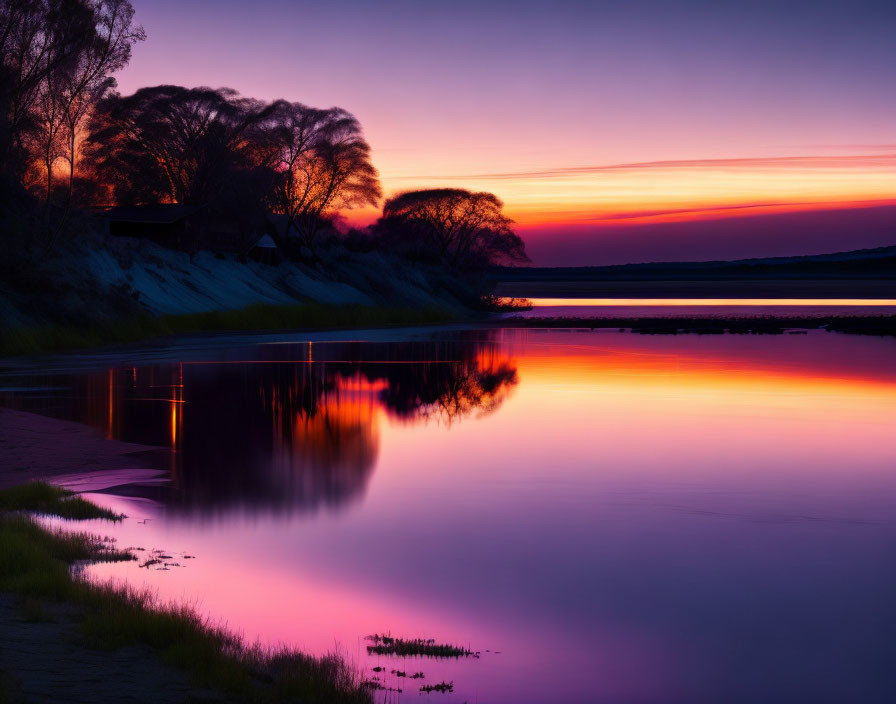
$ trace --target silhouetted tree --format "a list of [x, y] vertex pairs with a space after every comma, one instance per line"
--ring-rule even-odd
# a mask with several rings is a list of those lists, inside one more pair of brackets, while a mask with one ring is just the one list
[[91, 108], [116, 83], [110, 74], [124, 67], [129, 60], [132, 45], [146, 37], [142, 27], [133, 27], [134, 10], [128, 0], [85, 0], [85, 4], [91, 13], [93, 30], [80, 53], [63, 67], [49, 76], [43, 83], [35, 109], [36, 136], [46, 181], [45, 197], [48, 202], [52, 191], [54, 164], [60, 158], [68, 162], [67, 204], [71, 200], [78, 150], [80, 128]]
[[93, 41], [95, 30], [91, 8], [86, 0], [1, 0], [0, 5], [0, 167], [8, 178], [21, 179], [29, 162], [27, 149], [29, 139], [33, 140], [35, 127], [34, 111], [48, 80], [56, 80], [61, 72], [71, 69]]
[[301, 104], [281, 101], [276, 104], [264, 126], [265, 136], [262, 142], [270, 148], [270, 163], [275, 175], [269, 201], [274, 212], [284, 217], [285, 225], [281, 245], [288, 250], [295, 249], [292, 241], [315, 257], [318, 237], [333, 210], [376, 204], [381, 196], [377, 172], [370, 160], [370, 147], [362, 135], [360, 125], [354, 116], [340, 108], [316, 109]]
[[419, 259], [442, 262], [461, 269], [477, 269], [489, 265], [529, 262], [523, 241], [512, 229], [513, 221], [503, 215], [503, 202], [491, 193], [446, 188], [404, 192], [390, 199], [385, 203], [382, 216], [374, 227], [376, 233], [388, 244], [405, 254]]
[[72, 69], [63, 72], [61, 98], [64, 106], [65, 150], [63, 155], [69, 166], [68, 200], [71, 201], [78, 150], [79, 132], [93, 105], [117, 84], [111, 74], [121, 69], [129, 62], [132, 47], [136, 42], [145, 40], [146, 34], [142, 27], [133, 25], [134, 10], [129, 0], [90, 0], [96, 30], [93, 38]]
[[165, 85], [140, 89], [130, 96], [111, 95], [100, 101], [91, 122], [88, 150], [94, 169], [111, 182], [115, 201], [121, 202], [164, 202], [217, 205], [240, 193], [242, 184], [256, 181], [254, 171], [263, 167], [258, 160], [257, 126], [274, 107], [258, 101], [241, 97], [231, 89], [192, 88]]

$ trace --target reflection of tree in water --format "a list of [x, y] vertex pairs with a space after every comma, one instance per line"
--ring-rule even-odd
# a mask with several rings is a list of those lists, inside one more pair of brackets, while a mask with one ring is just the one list
[[73, 391], [69, 407], [58, 414], [102, 429], [109, 437], [171, 448], [170, 459], [175, 488], [170, 497], [173, 508], [208, 513], [226, 510], [306, 511], [341, 507], [362, 498], [379, 454], [379, 426], [383, 413], [409, 423], [433, 420], [450, 423], [496, 410], [518, 382], [515, 364], [497, 345], [486, 340], [386, 343], [335, 343], [308, 345], [282, 345], [264, 348], [265, 360], [246, 359], [244, 351], [234, 352], [235, 359], [120, 369], [66, 379]]
[[363, 495], [378, 453], [375, 396], [350, 395], [337, 388], [325, 365], [283, 362], [273, 364], [203, 365], [186, 372], [183, 439], [177, 453], [177, 483], [183, 503], [202, 512], [236, 505], [251, 509], [294, 511], [342, 506]]
[[262, 404], [269, 398], [273, 420], [273, 445], [269, 472], [289, 491], [291, 505], [308, 507], [322, 505], [339, 506], [362, 494], [375, 464], [379, 449], [378, 412], [375, 396], [368, 390], [361, 389], [354, 391], [334, 384], [320, 365], [307, 365], [301, 370], [313, 378], [317, 373], [322, 378], [312, 381], [319, 390], [317, 395], [307, 395], [307, 387], [297, 389], [294, 385], [261, 389]]
[[469, 415], [480, 417], [497, 409], [511, 392], [518, 382], [516, 367], [511, 359], [501, 354], [493, 347], [485, 349], [476, 346], [453, 344], [454, 359], [449, 358], [437, 363], [404, 364], [392, 368], [373, 370], [366, 366], [363, 373], [369, 378], [378, 374], [388, 382], [381, 394], [382, 402], [393, 416], [409, 421], [435, 419], [449, 424]]

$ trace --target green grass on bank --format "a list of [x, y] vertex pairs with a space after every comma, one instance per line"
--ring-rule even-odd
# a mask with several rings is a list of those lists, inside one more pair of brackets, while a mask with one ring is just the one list
[[87, 591], [87, 586], [72, 578], [69, 566], [80, 561], [117, 561], [134, 559], [131, 554], [114, 550], [107, 541], [99, 536], [82, 533], [73, 533], [45, 528], [25, 514], [0, 514], [0, 590], [15, 593], [27, 598], [82, 601]]
[[42, 481], [36, 481], [6, 489], [0, 491], [0, 511], [27, 511], [42, 514], [53, 515], [73, 520], [102, 519], [117, 521], [121, 520], [122, 516], [85, 500], [71, 491]]
[[170, 335], [203, 332], [321, 329], [340, 329], [446, 323], [456, 319], [454, 314], [442, 308], [389, 307], [354, 304], [341, 305], [312, 303], [292, 305], [255, 304], [242, 309], [156, 317], [147, 314], [110, 322], [79, 326], [55, 325], [9, 329], [0, 334], [0, 356], [30, 354], [132, 342]]
[[113, 586], [93, 585], [79, 578], [75, 564], [84, 561], [133, 560], [132, 554], [114, 549], [108, 539], [83, 533], [74, 533], [46, 528], [27, 515], [20, 513], [0, 513], [0, 590], [20, 595], [26, 601], [47, 603], [62, 602], [80, 607], [79, 627], [87, 645], [103, 649], [112, 649], [129, 645], [144, 645], [156, 648], [163, 663], [189, 671], [198, 685], [227, 693], [242, 701], [262, 702], [301, 701], [307, 703], [371, 703], [373, 698], [361, 685], [358, 674], [337, 656], [312, 657], [297, 651], [246, 646], [238, 637], [210, 623], [188, 607], [159, 603], [151, 593]]

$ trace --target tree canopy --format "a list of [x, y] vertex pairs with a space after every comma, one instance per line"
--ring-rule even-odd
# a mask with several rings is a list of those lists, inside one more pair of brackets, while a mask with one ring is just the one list
[[92, 105], [102, 93], [114, 86], [111, 74], [129, 62], [132, 44], [145, 38], [143, 29], [133, 24], [134, 11], [129, 0], [1, 0], [0, 5], [0, 153], [5, 179], [29, 183], [29, 171], [43, 171], [47, 201], [50, 196], [54, 166], [60, 158], [69, 162], [69, 197], [74, 177], [79, 131]]
[[269, 198], [272, 211], [285, 217], [284, 239], [288, 240], [294, 233], [301, 245], [314, 253], [318, 233], [328, 211], [377, 204], [381, 195], [377, 172], [370, 160], [370, 147], [362, 135], [360, 125], [354, 116], [341, 108], [317, 109], [298, 103], [280, 101], [274, 105], [262, 128], [264, 145], [270, 149], [266, 162], [275, 175]]
[[[285, 100], [262, 101], [240, 95], [234, 89], [169, 85], [146, 86], [129, 95], [118, 94], [113, 74], [128, 63], [134, 45], [146, 37], [142, 27], [135, 24], [131, 0], [0, 0], [0, 207], [22, 213], [29, 224], [18, 229], [33, 240], [43, 239], [46, 251], [65, 227], [72, 206], [175, 204], [201, 206], [211, 222], [236, 223], [239, 234], [255, 236], [263, 227], [289, 256], [317, 258], [324, 232], [333, 232], [341, 210], [378, 205], [383, 193], [359, 121], [339, 106], [323, 109]], [[456, 188], [405, 191], [387, 200], [378, 222], [355, 239], [418, 260], [442, 264], [459, 271], [478, 271], [490, 265], [529, 262], [523, 244], [497, 195]]]
[[255, 130], [260, 119], [272, 110], [270, 105], [240, 96], [231, 89], [192, 88], [170, 85], [141, 88], [131, 96], [109, 95], [99, 102], [90, 125], [88, 151], [93, 169], [103, 175], [111, 189], [110, 198], [117, 203], [164, 202], [188, 204], [205, 204], [223, 200], [240, 184], [243, 175], [257, 166]]
[[502, 201], [494, 194], [454, 188], [446, 188], [403, 192], [386, 201], [382, 216], [374, 227], [380, 237], [404, 253], [423, 259], [437, 261], [461, 268], [473, 268], [506, 263], [520, 263], [528, 261], [523, 240], [513, 231], [513, 221], [504, 215]]
[[222, 212], [238, 203], [241, 209], [266, 208], [283, 217], [286, 225], [277, 233], [282, 247], [292, 252], [305, 247], [313, 256], [321, 226], [335, 210], [377, 203], [381, 193], [377, 173], [370, 160], [370, 148], [355, 117], [341, 108], [319, 109], [281, 100], [268, 103], [239, 96], [233, 89], [191, 88], [165, 85], [140, 89], [131, 96], [109, 95], [98, 103], [91, 123], [88, 152], [93, 170], [104, 175], [111, 202], [162, 202], [205, 205]]

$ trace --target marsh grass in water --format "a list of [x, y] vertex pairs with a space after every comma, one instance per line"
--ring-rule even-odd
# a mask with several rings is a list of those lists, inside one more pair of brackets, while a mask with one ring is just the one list
[[136, 559], [131, 553], [115, 549], [109, 540], [100, 536], [46, 528], [24, 513], [0, 513], [0, 591], [11, 592], [31, 601], [68, 603], [78, 608], [78, 628], [88, 646], [107, 650], [129, 645], [149, 645], [157, 650], [164, 663], [189, 671], [198, 685], [222, 691], [245, 701], [287, 701], [347, 703], [371, 703], [370, 694], [362, 688], [357, 673], [338, 656], [312, 657], [298, 651], [245, 645], [242, 639], [209, 622], [187, 606], [160, 603], [150, 592], [104, 585], [93, 585], [80, 578], [79, 566], [88, 562]]
[[123, 516], [96, 505], [78, 496], [72, 491], [41, 481], [35, 481], [0, 491], [0, 511], [27, 511], [47, 515], [52, 515], [74, 520], [103, 519], [119, 521]]
[[102, 537], [85, 533], [70, 533], [62, 530], [45, 528], [26, 515], [13, 513], [0, 515], [0, 590], [18, 594], [26, 598], [82, 601], [85, 595], [86, 585], [72, 576], [71, 567], [81, 562], [118, 561], [135, 559], [130, 553], [117, 550]]
[[372, 643], [366, 647], [369, 654], [447, 658], [479, 657], [479, 653], [456, 645], [436, 643], [433, 639], [408, 639], [398, 638], [388, 635], [372, 634], [365, 639]]
[[738, 316], [709, 318], [693, 316], [679, 317], [634, 317], [628, 318], [602, 317], [596, 312], [593, 316], [548, 317], [510, 317], [502, 320], [501, 325], [507, 327], [562, 329], [570, 328], [586, 330], [603, 329], [613, 329], [642, 334], [733, 334], [782, 335], [793, 330], [823, 329], [830, 332], [878, 336], [896, 336], [896, 315], [870, 315], [858, 316], [842, 315], [820, 316]]
[[433, 692], [446, 693], [450, 693], [454, 691], [453, 682], [442, 682], [431, 685], [424, 685], [420, 687], [420, 692], [428, 693]]

